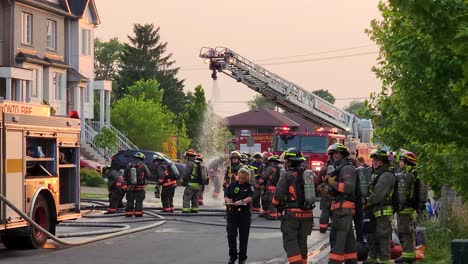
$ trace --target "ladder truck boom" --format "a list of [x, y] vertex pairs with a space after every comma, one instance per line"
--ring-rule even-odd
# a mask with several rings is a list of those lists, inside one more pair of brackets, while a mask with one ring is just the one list
[[354, 136], [364, 142], [368, 142], [370, 136], [362, 132], [361, 122], [363, 122], [371, 134], [371, 127], [370, 120], [362, 121], [352, 114], [345, 111], [337, 107], [311, 92], [308, 91], [296, 84], [287, 80], [251, 61], [245, 58], [228, 48], [223, 47], [209, 48], [205, 47], [200, 50], [200, 57], [209, 62], [209, 69], [213, 71], [211, 77], [216, 80], [217, 78], [217, 72], [222, 72], [253, 89], [275, 103], [283, 109], [300, 115], [320, 125], [325, 125], [338, 128], [340, 130]]

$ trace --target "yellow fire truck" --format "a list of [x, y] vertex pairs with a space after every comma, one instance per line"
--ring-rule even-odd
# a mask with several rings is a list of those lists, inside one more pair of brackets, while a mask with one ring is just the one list
[[[81, 217], [80, 210], [79, 160], [80, 152], [80, 120], [63, 117], [50, 116], [50, 107], [43, 105], [36, 105], [0, 100], [0, 193], [42, 227], [54, 234], [57, 223], [64, 220], [75, 219]], [[0, 232], [1, 240], [7, 248], [40, 248], [46, 243], [47, 237], [41, 232], [32, 227], [15, 212], [3, 202], [0, 205]]]

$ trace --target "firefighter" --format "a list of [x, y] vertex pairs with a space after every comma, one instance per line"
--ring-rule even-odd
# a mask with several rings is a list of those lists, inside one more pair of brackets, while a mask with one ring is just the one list
[[329, 255], [329, 263], [357, 263], [356, 241], [353, 228], [353, 216], [355, 212], [356, 192], [356, 184], [357, 180], [354, 166], [349, 158], [350, 153], [346, 147], [340, 143], [335, 143], [328, 148], [328, 154], [332, 156], [334, 169], [328, 177], [327, 184], [334, 190], [331, 192], [332, 200], [330, 210], [333, 211], [330, 236], [330, 241], [331, 249]]
[[260, 181], [259, 183], [260, 177], [260, 167], [263, 165], [261, 153], [258, 152], [253, 155], [254, 161], [249, 164], [249, 169], [253, 171], [253, 177], [252, 181], [254, 184], [254, 196], [252, 206], [252, 211], [255, 212], [260, 212], [261, 210], [261, 205], [260, 201], [262, 194], [262, 185]]
[[211, 183], [212, 182], [214, 189], [212, 194], [212, 198], [218, 198], [221, 191], [220, 172], [222, 171], [223, 159], [224, 158], [218, 158], [210, 163], [210, 164], [208, 172]]
[[[286, 172], [281, 175], [276, 187], [275, 193], [271, 203], [278, 207], [281, 212], [284, 207], [285, 212], [282, 218], [281, 227], [281, 231], [283, 235], [283, 245], [287, 255], [289, 263], [306, 263], [308, 250], [307, 243], [307, 237], [311, 234], [313, 226], [313, 209], [314, 205], [313, 201], [305, 202], [306, 195], [303, 177], [305, 170], [301, 164], [305, 159], [300, 151], [295, 148], [290, 148], [283, 154], [286, 161]], [[315, 197], [315, 186], [312, 190]]]
[[126, 196], [127, 202], [125, 210], [125, 216], [128, 217], [133, 217], [131, 216], [139, 217], [143, 216], [143, 201], [145, 198], [145, 194], [146, 178], [150, 178], [151, 174], [148, 168], [144, 162], [145, 158], [144, 154], [138, 151], [134, 156], [134, 161], [130, 162], [127, 166], [124, 172], [124, 177], [127, 187], [127, 192]]
[[321, 168], [318, 175], [318, 183], [320, 186], [320, 192], [321, 196], [320, 201], [320, 206], [321, 214], [319, 220], [319, 233], [325, 233], [329, 226], [329, 223], [332, 217], [332, 213], [330, 209], [331, 204], [332, 200], [331, 194], [329, 194], [329, 190], [327, 188], [327, 182], [328, 166], [332, 166], [333, 162], [332, 156], [330, 155], [326, 165]]
[[392, 231], [391, 221], [393, 216], [392, 201], [392, 196], [395, 178], [394, 174], [390, 168], [390, 163], [386, 150], [378, 149], [371, 152], [372, 166], [372, 182], [369, 188], [368, 196], [365, 201], [364, 207], [366, 211], [370, 212], [375, 219], [375, 226], [372, 228], [374, 232], [367, 235], [369, 251], [369, 256], [365, 263], [369, 264], [378, 263], [390, 263], [390, 254]]
[[[247, 257], [247, 249], [251, 219], [251, 213], [250, 208], [253, 198], [253, 187], [249, 182], [249, 176], [250, 172], [245, 168], [241, 168], [238, 172], [238, 180], [230, 184], [225, 191], [225, 201], [227, 208], [227, 236], [229, 248], [229, 264], [234, 264], [239, 257], [239, 264], [245, 264]], [[237, 252], [237, 236], [239, 233], [239, 252]]]
[[414, 198], [414, 195], [418, 195], [414, 191], [414, 187], [416, 178], [416, 174], [414, 168], [416, 164], [416, 156], [413, 152], [408, 152], [401, 156], [399, 164], [405, 179], [405, 188], [404, 192], [406, 196], [407, 203], [401, 207], [403, 209], [397, 212], [398, 216], [397, 219], [398, 235], [403, 249], [402, 256], [394, 261], [396, 263], [415, 263], [416, 259], [415, 250], [415, 237], [416, 215], [416, 210], [411, 202]]
[[247, 154], [245, 154], [245, 152], [241, 154], [240, 161], [241, 164], [247, 166], [248, 168], [249, 162], [250, 164]]
[[260, 177], [264, 183], [265, 189], [262, 200], [262, 207], [265, 208], [263, 212], [265, 218], [269, 220], [279, 220], [281, 215], [275, 206], [273, 206], [271, 202], [274, 196], [277, 184], [279, 180], [280, 174], [283, 169], [281, 165], [281, 161], [277, 155], [273, 155], [268, 158], [268, 165]]
[[230, 154], [230, 160], [228, 165], [227, 166], [224, 178], [223, 187], [224, 190], [233, 182], [237, 180], [237, 173], [239, 169], [244, 165], [240, 163], [241, 154], [237, 151], [232, 151]]
[[155, 163], [158, 182], [158, 186], [162, 186], [161, 195], [160, 193], [161, 202], [163, 207], [162, 212], [174, 212], [174, 208], [173, 201], [175, 190], [177, 186], [177, 180], [175, 176], [171, 171], [168, 164], [164, 159], [164, 158], [159, 155], [155, 154], [153, 157], [153, 162]]
[[108, 180], [108, 188], [110, 201], [108, 209], [105, 214], [115, 214], [117, 210], [119, 204], [122, 200], [125, 195], [125, 191], [127, 186], [125, 185], [125, 181], [122, 175], [119, 171], [114, 170], [110, 167], [105, 166], [103, 169], [103, 174]]
[[182, 213], [198, 213], [199, 209], [198, 201], [198, 197], [201, 186], [203, 184], [199, 161], [195, 161], [196, 155], [195, 150], [189, 148], [185, 153], [187, 160], [186, 167], [182, 178], [182, 182], [183, 186], [186, 186], [183, 196], [183, 206]]
[[203, 162], [203, 156], [201, 153], [197, 153], [196, 158], [195, 160], [199, 162], [200, 167], [201, 171], [202, 174], [204, 174], [206, 175], [201, 177], [207, 179], [200, 187], [200, 189], [198, 197], [198, 201], [199, 205], [203, 205], [203, 196], [205, 188], [205, 185], [208, 185], [209, 183], [208, 179], [207, 174], [208, 172], [206, 167]]
[[[265, 184], [266, 184], [265, 180], [262, 176], [266, 169], [270, 164], [269, 160], [267, 159], [273, 155], [271, 152], [265, 152], [263, 153], [262, 154], [263, 164], [260, 166], [259, 171], [260, 177], [258, 181], [258, 186], [259, 184], [260, 189], [265, 190], [266, 186]], [[257, 216], [262, 217], [263, 217], [269, 214], [270, 209], [271, 205], [271, 201], [272, 197], [269, 197], [268, 200], [264, 197], [266, 192], [262, 192], [261, 199], [261, 204], [262, 208], [261, 213]], [[276, 207], [273, 206], [275, 209], [276, 211]]]

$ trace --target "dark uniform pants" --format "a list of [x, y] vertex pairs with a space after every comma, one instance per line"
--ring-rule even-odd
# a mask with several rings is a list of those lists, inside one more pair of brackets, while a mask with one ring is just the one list
[[272, 204], [272, 200], [274, 196], [274, 191], [267, 189], [264, 193], [262, 197], [262, 207], [264, 211], [263, 213], [265, 217], [266, 218], [270, 220], [279, 220], [281, 215], [280, 214], [277, 209], [277, 207]]
[[109, 213], [113, 213], [117, 211], [117, 209], [119, 206], [119, 204], [125, 195], [125, 191], [121, 189], [120, 188], [116, 189], [113, 188], [110, 193], [110, 202], [108, 210]]
[[260, 201], [262, 193], [262, 190], [259, 188], [255, 188], [254, 191], [254, 193], [252, 205], [252, 211], [256, 212], [260, 212], [261, 206]]
[[198, 212], [198, 198], [200, 187], [188, 185], [185, 189], [184, 191], [183, 198], [183, 207], [182, 212], [188, 212], [192, 211], [194, 212]]
[[125, 215], [131, 216], [133, 215], [138, 216], [142, 216], [143, 214], [143, 201], [145, 198], [145, 191], [144, 189], [138, 190], [134, 190], [129, 189], [127, 192], [126, 196], [127, 202], [125, 210]]
[[211, 181], [214, 187], [214, 192], [213, 190], [212, 196], [213, 198], [217, 198], [219, 195], [221, 191], [221, 183], [218, 175], [214, 175], [211, 179]]
[[164, 212], [165, 211], [170, 211], [174, 209], [173, 202], [174, 195], [176, 186], [164, 186], [162, 187], [161, 196], [161, 200]]
[[320, 206], [321, 214], [319, 220], [319, 229], [321, 233], [325, 233], [329, 226], [329, 222], [331, 217], [331, 209], [330, 209], [332, 201], [331, 198], [326, 197], [322, 196], [320, 200]]
[[[229, 248], [229, 255], [230, 259], [236, 259], [239, 257], [239, 261], [245, 261], [247, 258], [247, 250], [249, 235], [251, 220], [251, 211], [233, 211], [235, 212], [228, 211], [227, 216], [227, 225], [226, 229]], [[237, 251], [237, 236], [239, 233], [239, 254]]]
[[329, 256], [329, 263], [357, 263], [357, 259], [356, 242], [354, 234], [353, 225], [353, 213], [352, 209], [346, 208], [339, 208], [334, 210], [332, 220], [330, 236], [330, 242], [331, 248]]
[[205, 188], [205, 186], [203, 183], [200, 187], [200, 190], [198, 195], [198, 199], [199, 205], [202, 204], [203, 204], [203, 196]]
[[296, 213], [292, 212], [286, 211], [282, 218], [281, 226], [281, 230], [283, 239], [283, 246], [286, 252], [288, 259], [289, 263], [306, 263], [307, 259], [308, 252], [307, 243], [307, 237], [311, 234], [313, 226], [313, 217], [296, 217]]
[[416, 217], [415, 212], [407, 214], [399, 213], [397, 221], [398, 223], [398, 236], [401, 242], [402, 248], [403, 246], [402, 258], [405, 262], [410, 263], [415, 262], [416, 258], [415, 251], [415, 229]]
[[373, 234], [368, 234], [367, 239], [368, 237], [368, 242], [369, 254], [368, 261], [370, 262], [375, 261], [379, 263], [390, 263], [391, 251], [391, 246], [392, 232], [391, 221], [390, 216], [380, 216], [376, 218], [376, 232]]

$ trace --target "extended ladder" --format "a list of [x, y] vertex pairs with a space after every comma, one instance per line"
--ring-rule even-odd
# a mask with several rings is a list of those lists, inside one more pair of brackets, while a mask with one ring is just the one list
[[345, 131], [357, 138], [362, 139], [362, 134], [360, 120], [352, 114], [344, 111], [316, 95], [281, 77], [252, 62], [229, 49], [224, 47], [210, 48], [201, 48], [200, 57], [209, 61], [209, 68], [213, 71], [212, 76], [213, 80], [217, 78], [216, 72], [222, 72], [243, 83], [272, 101], [285, 110], [298, 114], [310, 120], [319, 125], [326, 125], [340, 129], [343, 133]]

